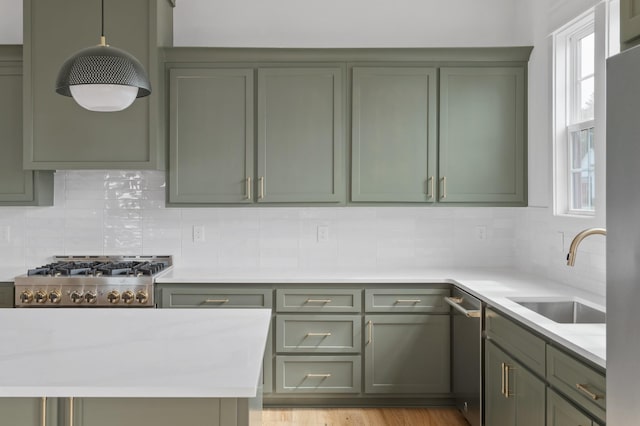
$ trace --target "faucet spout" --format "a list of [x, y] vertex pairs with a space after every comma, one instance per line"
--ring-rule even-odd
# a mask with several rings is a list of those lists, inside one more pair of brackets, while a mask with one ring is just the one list
[[589, 228], [580, 232], [575, 236], [570, 245], [569, 252], [567, 255], [567, 266], [574, 266], [575, 262], [576, 255], [578, 247], [582, 241], [588, 236], [597, 234], [606, 236], [606, 229], [602, 228]]

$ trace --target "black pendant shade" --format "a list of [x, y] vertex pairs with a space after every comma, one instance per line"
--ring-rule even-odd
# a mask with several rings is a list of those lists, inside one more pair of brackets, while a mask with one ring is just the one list
[[147, 74], [143, 66], [135, 57], [120, 49], [109, 46], [98, 45], [80, 50], [65, 61], [58, 74], [55, 89], [57, 93], [66, 96], [72, 96], [70, 86], [76, 85], [99, 84], [108, 84], [138, 87], [137, 98], [148, 96], [151, 92], [151, 85]]

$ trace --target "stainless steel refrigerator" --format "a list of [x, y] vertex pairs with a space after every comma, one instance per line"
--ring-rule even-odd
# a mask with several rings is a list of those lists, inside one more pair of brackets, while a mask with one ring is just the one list
[[607, 163], [607, 203], [607, 408], [607, 425], [640, 425], [640, 47], [635, 47], [610, 58], [607, 62]]

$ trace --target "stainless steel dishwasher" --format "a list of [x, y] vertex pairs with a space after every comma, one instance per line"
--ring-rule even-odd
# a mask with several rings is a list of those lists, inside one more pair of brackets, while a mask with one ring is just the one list
[[459, 289], [453, 288], [451, 297], [445, 297], [446, 302], [453, 307], [452, 324], [452, 369], [453, 391], [457, 406], [471, 426], [481, 426], [482, 422], [482, 315], [483, 304], [480, 300]]

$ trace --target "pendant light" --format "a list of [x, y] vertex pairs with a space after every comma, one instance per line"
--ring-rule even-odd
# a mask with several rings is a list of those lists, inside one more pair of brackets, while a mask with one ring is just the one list
[[71, 97], [82, 107], [91, 111], [105, 112], [120, 111], [130, 106], [136, 98], [148, 96], [151, 92], [151, 86], [147, 74], [142, 65], [135, 57], [120, 49], [107, 45], [104, 33], [104, 0], [101, 0], [101, 36], [99, 45], [80, 50], [66, 60], [59, 71], [56, 83], [56, 93]]

